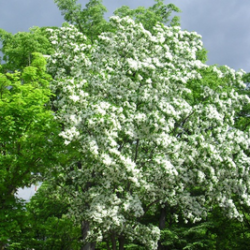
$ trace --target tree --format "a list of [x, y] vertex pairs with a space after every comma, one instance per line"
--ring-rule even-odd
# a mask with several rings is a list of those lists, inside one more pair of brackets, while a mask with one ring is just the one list
[[139, 7], [135, 9], [130, 9], [129, 6], [123, 6], [114, 11], [114, 14], [120, 17], [125, 17], [127, 16], [135, 20], [135, 22], [143, 24], [144, 28], [150, 31], [153, 31], [153, 27], [159, 22], [165, 25], [176, 26], [180, 26], [180, 19], [178, 16], [174, 16], [170, 22], [171, 16], [172, 14], [173, 16], [173, 12], [177, 12], [177, 13], [181, 12], [180, 9], [173, 4], [164, 4], [164, 0], [155, 0], [156, 3], [152, 6], [148, 8], [143, 7]]
[[60, 9], [65, 20], [79, 29], [79, 31], [86, 35], [90, 40], [92, 42], [97, 39], [102, 32], [106, 30], [107, 23], [104, 18], [104, 14], [107, 10], [102, 4], [102, 0], [91, 0], [86, 4], [86, 8], [82, 9], [81, 4], [76, 4], [77, 0], [54, 0], [58, 7]]
[[45, 72], [46, 68], [46, 62], [41, 54], [34, 53], [31, 65], [25, 68], [20, 72], [0, 74], [0, 180], [0, 248], [5, 244], [13, 237], [20, 232], [20, 219], [23, 214], [23, 204], [16, 196], [18, 188], [26, 187], [37, 181], [44, 172], [46, 168], [52, 166], [56, 158], [56, 153], [52, 148], [56, 146], [57, 142], [56, 135], [58, 133], [59, 127], [55, 121], [49, 106], [49, 102], [52, 95], [48, 85], [52, 78]]
[[[63, 131], [59, 134], [65, 139], [65, 146], [69, 153], [74, 152], [70, 161], [56, 168], [59, 174], [57, 181], [61, 186], [61, 191], [69, 197], [71, 206], [71, 213], [82, 226], [82, 235], [85, 245], [82, 249], [94, 249], [96, 242], [102, 241], [111, 242], [112, 248], [122, 250], [126, 242], [134, 242], [148, 249], [156, 249], [160, 234], [159, 228], [164, 230], [166, 223], [165, 208], [170, 209], [172, 218], [178, 220], [179, 213], [185, 222], [194, 222], [205, 218], [213, 205], [217, 205], [222, 208], [229, 218], [243, 219], [236, 206], [237, 201], [249, 206], [248, 185], [249, 158], [246, 152], [250, 146], [248, 134], [234, 127], [235, 112], [241, 110], [243, 105], [249, 102], [249, 97], [238, 94], [235, 89], [244, 87], [241, 70], [237, 72], [227, 67], [210, 67], [198, 60], [199, 56], [203, 49], [200, 36], [193, 32], [182, 31], [179, 26], [167, 27], [158, 23], [149, 31], [128, 17], [120, 18], [116, 16], [110, 19], [110, 23], [113, 27], [113, 32], [102, 33], [93, 45], [89, 45], [85, 37], [72, 26], [52, 31], [51, 42], [57, 45], [56, 52], [50, 59], [49, 70], [54, 76], [53, 90], [57, 97], [53, 104], [57, 107], [56, 117], [63, 125]], [[159, 214], [159, 227], [155, 224], [150, 224], [146, 217]]]
[[[250, 119], [249, 115], [250, 105], [248, 104], [249, 105], [245, 105], [241, 111], [237, 114], [236, 121], [236, 127], [244, 131], [246, 131], [249, 129], [250, 123]], [[237, 90], [240, 94], [245, 94], [249, 96], [250, 95], [249, 91], [250, 73], [246, 73], [243, 77], [244, 82], [246, 83], [246, 87], [245, 88], [241, 88]]]
[[49, 55], [53, 53], [52, 46], [48, 39], [46, 32], [46, 27], [41, 28], [37, 27], [30, 28], [30, 32], [19, 32], [14, 35], [4, 30], [0, 29], [0, 42], [2, 43], [2, 47], [0, 51], [3, 53], [3, 58], [4, 62], [2, 65], [2, 72], [13, 72], [17, 70], [22, 70], [26, 67], [31, 65], [32, 59], [32, 53], [37, 52], [45, 55]]
[[[167, 212], [167, 221], [165, 229], [162, 232], [162, 240], [166, 248], [187, 249], [245, 249], [249, 244], [249, 240], [250, 236], [249, 231], [249, 207], [236, 201], [234, 195], [231, 197], [235, 200], [235, 204], [242, 217], [241, 221], [234, 218], [228, 218], [219, 206], [213, 206], [206, 219], [194, 224], [190, 223], [186, 224], [183, 223], [183, 219], [180, 219], [178, 223], [174, 223]], [[234, 127], [247, 132], [249, 124], [249, 104], [245, 104], [241, 110], [236, 111]], [[209, 83], [211, 87], [214, 81], [221, 86], [230, 94], [231, 88], [227, 83], [228, 79], [224, 77], [216, 80], [210, 73], [202, 76], [203, 81]], [[235, 88], [234, 90], [239, 94], [247, 94], [249, 97], [249, 89], [247, 83], [246, 87]], [[249, 82], [247, 73], [242, 78], [244, 82]], [[198, 86], [195, 82], [191, 82], [193, 86]], [[196, 98], [196, 103], [203, 100]], [[223, 72], [225, 67], [219, 67]], [[197, 95], [200, 92], [196, 89]]]
[[12, 245], [19, 244], [21, 249], [50, 249], [57, 250], [79, 249], [80, 245], [79, 239], [81, 235], [80, 226], [74, 225], [74, 220], [66, 216], [69, 206], [67, 200], [63, 199], [54, 192], [53, 191], [54, 187], [44, 181], [43, 183], [36, 193], [26, 205], [26, 222], [23, 227], [21, 234], [13, 240]]

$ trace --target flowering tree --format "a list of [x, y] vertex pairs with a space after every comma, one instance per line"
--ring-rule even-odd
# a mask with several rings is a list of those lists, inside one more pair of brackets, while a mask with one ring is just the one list
[[[57, 181], [62, 184], [60, 190], [67, 195], [71, 206], [71, 212], [75, 219], [82, 224], [82, 234], [85, 244], [83, 249], [94, 249], [95, 241], [111, 241], [112, 249], [116, 249], [117, 242], [122, 250], [126, 240], [137, 242], [149, 249], [156, 249], [160, 235], [159, 227], [145, 222], [144, 217], [148, 214], [155, 214], [158, 207], [178, 207], [185, 219], [195, 222], [205, 217], [210, 206], [217, 203], [231, 217], [241, 219], [235, 201], [249, 205], [249, 158], [246, 153], [250, 142], [247, 133], [234, 129], [234, 115], [249, 99], [245, 96], [238, 94], [234, 89], [245, 86], [241, 80], [243, 72], [237, 72], [227, 67], [218, 68], [206, 65], [196, 58], [202, 50], [201, 37], [194, 32], [182, 31], [178, 26], [168, 27], [158, 24], [149, 32], [129, 18], [111, 17], [110, 22], [114, 32], [102, 33], [93, 45], [89, 45], [85, 37], [72, 26], [52, 31], [51, 39], [56, 48], [56, 53], [50, 58], [49, 69], [54, 76], [53, 89], [57, 96], [54, 104], [57, 108], [56, 118], [63, 124], [63, 131], [59, 134], [65, 139], [65, 146], [70, 156], [70, 160], [55, 169], [59, 174]], [[160, 215], [160, 228], [165, 227], [164, 214]]]

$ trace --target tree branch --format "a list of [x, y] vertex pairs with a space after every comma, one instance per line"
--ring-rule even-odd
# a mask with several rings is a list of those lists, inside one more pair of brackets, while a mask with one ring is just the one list
[[134, 161], [136, 164], [138, 154], [139, 140], [138, 138], [136, 141], [136, 147], [135, 154]]

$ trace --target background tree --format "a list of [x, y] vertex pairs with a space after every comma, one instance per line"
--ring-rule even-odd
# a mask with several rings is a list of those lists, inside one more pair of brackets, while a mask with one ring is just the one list
[[[249, 129], [250, 123], [250, 115], [249, 117], [250, 111], [250, 105], [248, 104], [243, 107], [243, 109], [237, 114], [236, 121], [236, 127], [244, 131], [246, 131]], [[241, 88], [237, 90], [240, 94], [245, 94], [249, 96], [250, 96], [250, 88], [249, 90], [250, 84], [249, 86], [250, 80], [250, 73], [246, 73], [243, 78], [244, 82], [246, 83], [246, 87], [245, 88]]]
[[55, 139], [59, 128], [56, 123], [48, 104], [52, 95], [48, 85], [52, 78], [45, 72], [46, 68], [46, 62], [42, 55], [35, 53], [33, 56], [33, 60], [30, 66], [24, 68], [22, 72], [8, 73], [0, 73], [0, 180], [0, 245], [6, 244], [19, 230], [19, 223], [16, 218], [21, 214], [21, 201], [15, 197], [19, 188], [27, 187], [36, 182], [48, 167], [53, 166], [56, 156], [53, 149], [57, 142]]
[[49, 184], [44, 182], [36, 193], [26, 205], [25, 217], [26, 221], [23, 226], [21, 234], [13, 240], [12, 245], [17, 245], [17, 242], [21, 249], [48, 249], [59, 250], [80, 249], [80, 244], [79, 239], [81, 235], [80, 226], [75, 225], [73, 219], [66, 216], [69, 206], [67, 201], [53, 192], [54, 187]]
[[2, 47], [0, 51], [3, 53], [2, 72], [9, 72], [9, 71], [13, 72], [17, 70], [22, 70], [26, 67], [31, 65], [32, 59], [32, 55], [34, 52], [38, 52], [44, 55], [49, 55], [53, 53], [52, 46], [48, 39], [46, 31], [46, 27], [41, 28], [37, 27], [32, 27], [29, 32], [19, 32], [14, 35], [5, 31], [0, 28], [0, 42], [2, 43]]
[[180, 18], [177, 16], [172, 17], [172, 20], [171, 17], [175, 11], [177, 13], [181, 12], [180, 9], [173, 4], [164, 4], [164, 0], [155, 0], [156, 3], [154, 5], [147, 8], [143, 7], [139, 7], [135, 9], [130, 9], [129, 6], [123, 6], [114, 11], [114, 14], [120, 17], [124, 17], [128, 16], [133, 19], [137, 22], [143, 24], [144, 28], [152, 32], [153, 32], [153, 28], [157, 23], [161, 23], [165, 25], [176, 26], [180, 26]]
[[104, 18], [104, 14], [107, 10], [102, 4], [102, 0], [91, 0], [86, 4], [86, 8], [82, 9], [81, 4], [76, 4], [77, 0], [54, 0], [58, 7], [60, 9], [65, 20], [79, 29], [79, 31], [86, 35], [92, 43], [96, 40], [101, 33], [106, 30], [107, 22]]

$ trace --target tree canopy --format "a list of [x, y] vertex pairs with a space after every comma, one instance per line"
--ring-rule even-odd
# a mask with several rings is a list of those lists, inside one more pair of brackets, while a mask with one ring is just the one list
[[81, 4], [77, 4], [77, 0], [54, 0], [58, 7], [60, 9], [65, 20], [79, 29], [79, 31], [87, 35], [87, 36], [92, 42], [99, 37], [97, 36], [102, 33], [107, 27], [107, 22], [104, 18], [104, 14], [107, 10], [105, 6], [103, 6], [101, 0], [91, 0], [86, 4], [86, 8], [82, 9]]
[[[249, 152], [249, 103], [248, 90], [249, 75], [241, 70], [236, 71], [226, 66], [206, 65], [206, 52], [199, 34], [181, 29], [178, 17], [172, 15], [181, 11], [175, 5], [156, 0], [153, 6], [130, 9], [127, 5], [117, 9], [108, 21], [104, 18], [105, 8], [100, 0], [90, 0], [84, 8], [74, 0], [54, 0], [66, 21], [62, 27], [32, 27], [29, 32], [20, 32], [14, 35], [0, 29], [3, 58], [0, 70], [0, 249], [76, 249], [87, 250], [194, 249], [246, 249], [250, 239], [249, 189], [250, 185], [249, 172], [250, 163]], [[27, 204], [16, 196], [19, 188], [29, 186], [39, 180], [43, 181], [41, 188]]]
[[2, 47], [0, 51], [3, 53], [3, 58], [2, 71], [6, 72], [10, 71], [14, 72], [16, 70], [23, 70], [25, 67], [30, 66], [33, 58], [32, 55], [34, 52], [43, 54], [44, 55], [49, 55], [53, 53], [52, 46], [48, 39], [46, 32], [46, 27], [41, 28], [37, 27], [30, 28], [30, 32], [19, 32], [13, 35], [10, 33], [0, 29], [0, 42], [2, 43]]
[[6, 242], [13, 231], [18, 231], [18, 227], [17, 223], [10, 214], [14, 214], [16, 209], [18, 209], [20, 201], [14, 196], [17, 192], [18, 188], [29, 186], [37, 181], [40, 175], [44, 173], [46, 168], [52, 165], [54, 157], [51, 148], [55, 143], [53, 133], [57, 133], [59, 128], [54, 120], [49, 103], [52, 94], [49, 88], [49, 83], [52, 77], [45, 72], [46, 61], [41, 54], [35, 53], [33, 56], [33, 60], [30, 66], [24, 68], [22, 72], [8, 73], [0, 73], [0, 176], [1, 180], [0, 185], [0, 225], [1, 230], [0, 237], [0, 242]]
[[[59, 134], [64, 138], [66, 147], [73, 147], [77, 152], [71, 162], [61, 166], [60, 179], [63, 193], [68, 193], [71, 205], [71, 212], [85, 229], [84, 240], [90, 242], [96, 242], [111, 238], [113, 248], [118, 240], [121, 250], [127, 240], [138, 242], [148, 249], [156, 249], [160, 234], [157, 224], [145, 223], [144, 219], [149, 213], [154, 214], [157, 207], [177, 207], [184, 220], [194, 222], [206, 217], [212, 205], [219, 205], [230, 218], [242, 219], [241, 213], [237, 210], [236, 201], [248, 204], [248, 194], [249, 178], [245, 175], [249, 168], [249, 158], [246, 152], [250, 142], [247, 134], [234, 127], [234, 116], [249, 100], [248, 96], [238, 94], [235, 90], [244, 87], [242, 80], [243, 71], [236, 72], [227, 67], [208, 66], [197, 59], [197, 53], [203, 49], [200, 36], [193, 32], [182, 31], [178, 26], [168, 27], [158, 23], [151, 33], [140, 24], [128, 17], [121, 18], [116, 16], [110, 19], [110, 23], [114, 28], [115, 32], [102, 33], [93, 45], [89, 45], [86, 38], [72, 26], [53, 31], [51, 38], [56, 47], [55, 54], [50, 58], [49, 71], [56, 76], [51, 86], [58, 97], [53, 103], [57, 108], [57, 119], [64, 124], [64, 130]], [[174, 218], [178, 221], [178, 215], [173, 213]]]

